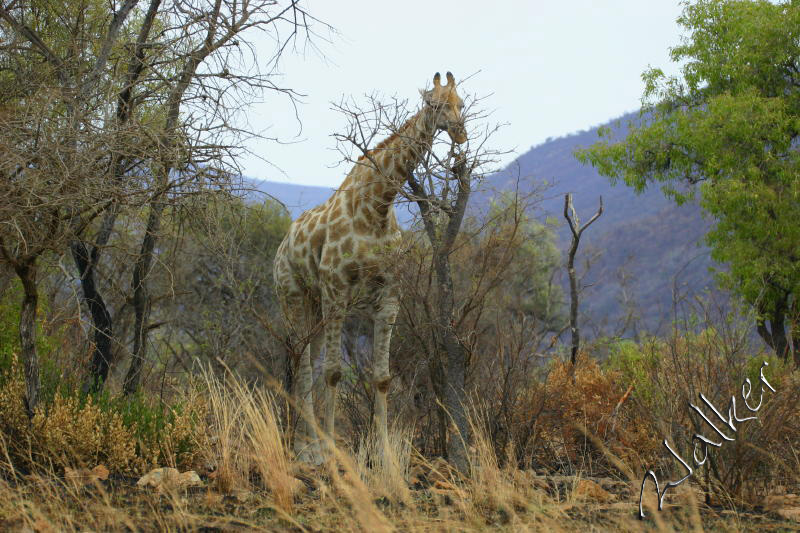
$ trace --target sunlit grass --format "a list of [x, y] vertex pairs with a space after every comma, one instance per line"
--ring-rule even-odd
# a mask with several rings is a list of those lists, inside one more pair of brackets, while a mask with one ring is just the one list
[[[519, 468], [515, 450], [509, 446], [501, 462], [476, 408], [469, 410], [472, 436], [469, 449], [470, 472], [459, 473], [441, 459], [423, 458], [412, 446], [413, 429], [396, 423], [389, 432], [389, 447], [383, 454], [374, 438], [366, 437], [351, 454], [343, 444], [323, 446], [330, 451], [326, 463], [316, 468], [294, 461], [276, 399], [283, 393], [249, 385], [229, 373], [222, 377], [205, 372], [198, 391], [206, 405], [204, 419], [196, 426], [197, 468], [203, 476], [203, 486], [191, 489], [166, 487], [162, 490], [136, 488], [136, 476], [113, 473], [108, 481], [90, 480], [85, 484], [66, 478], [61, 467], [41, 462], [33, 472], [15, 468], [7, 441], [0, 438], [0, 529], [14, 531], [194, 531], [202, 528], [249, 531], [462, 531], [658, 531], [746, 530], [753, 527], [740, 513], [724, 514], [703, 505], [703, 493], [688, 483], [668, 498], [665, 510], [658, 513], [649, 494], [645, 499], [648, 520], [637, 521], [639, 479], [615, 480], [615, 493], [608, 493], [589, 476], [547, 476]], [[595, 439], [595, 445], [629, 475], [637, 469]], [[590, 433], [585, 426], [576, 431]]]

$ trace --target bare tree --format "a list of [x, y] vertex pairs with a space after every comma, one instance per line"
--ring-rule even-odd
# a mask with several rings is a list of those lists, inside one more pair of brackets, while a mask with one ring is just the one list
[[[482, 178], [497, 161], [499, 152], [487, 148], [487, 141], [499, 127], [472, 130], [466, 143], [459, 146], [442, 136], [435, 139], [432, 148], [424, 157], [417, 168], [408, 168], [407, 187], [401, 194], [418, 207], [431, 252], [431, 262], [436, 281], [435, 340], [430, 358], [431, 378], [440, 401], [443, 426], [447, 434], [447, 458], [463, 472], [468, 468], [467, 445], [470, 435], [465, 408], [467, 401], [466, 377], [468, 369], [468, 351], [463, 340], [456, 333], [457, 312], [452, 270], [450, 259], [465, 215], [470, 194], [474, 183]], [[410, 115], [407, 102], [395, 99], [388, 104], [383, 103], [374, 95], [369, 97], [366, 107], [345, 102], [335, 107], [347, 116], [349, 123], [347, 133], [336, 136], [346, 160], [355, 161], [353, 150], [369, 164], [369, 150], [372, 140], [385, 132], [402, 136], [401, 126]], [[487, 117], [476, 109], [476, 99], [471, 98], [461, 113], [466, 126], [482, 121]]]
[[[39, 380], [35, 336], [35, 324], [38, 306], [37, 262], [47, 251], [62, 252], [73, 237], [79, 235], [110, 203], [108, 199], [116, 196], [103, 183], [103, 163], [97, 155], [117, 145], [115, 137], [96, 125], [103, 113], [102, 98], [112, 82], [110, 59], [112, 50], [119, 41], [121, 30], [137, 1], [126, 0], [103, 22], [80, 17], [63, 32], [51, 31], [55, 9], [39, 10], [23, 1], [0, 6], [0, 58], [7, 73], [2, 82], [0, 103], [3, 140], [0, 144], [0, 193], [2, 200], [0, 255], [16, 271], [24, 290], [20, 327], [20, 338], [26, 378], [26, 405], [31, 415], [38, 402]], [[99, 45], [91, 57], [87, 47], [70, 45], [84, 39], [92, 27]], [[35, 27], [45, 28], [38, 34]]]
[[[99, 228], [92, 237], [75, 239], [71, 244], [72, 256], [80, 278], [83, 299], [89, 311], [94, 333], [94, 339], [87, 377], [84, 387], [85, 392], [100, 390], [107, 379], [112, 359], [113, 325], [112, 316], [97, 284], [96, 271], [102, 250], [107, 244], [111, 236], [120, 208], [120, 202], [114, 202], [105, 212]], [[162, 0], [151, 0], [141, 24], [134, 44], [117, 98], [116, 111], [111, 121], [111, 127], [116, 130], [128, 127], [135, 116], [137, 102], [134, 98], [135, 90], [141, 84], [146, 65], [145, 60], [145, 53], [152, 29]], [[112, 183], [117, 183], [123, 180], [131, 161], [120, 153], [113, 153], [110, 158], [107, 179]]]
[[[272, 62], [276, 62], [285, 48], [301, 30], [307, 28], [307, 14], [294, 1], [282, 6], [276, 1], [246, 2], [216, 0], [211, 6], [205, 1], [177, 0], [171, 7], [167, 19], [178, 21], [168, 34], [179, 40], [181, 53], [173, 67], [179, 74], [171, 78], [162, 75], [166, 97], [163, 106], [165, 117], [163, 128], [156, 136], [159, 154], [153, 165], [151, 192], [146, 226], [132, 276], [131, 287], [135, 317], [132, 359], [124, 384], [124, 392], [129, 395], [138, 389], [146, 353], [151, 303], [146, 281], [151, 269], [155, 247], [166, 207], [193, 190], [219, 186], [238, 174], [232, 155], [236, 154], [236, 144], [230, 136], [242, 132], [230, 125], [244, 94], [251, 90], [276, 89], [292, 97], [294, 92], [277, 88], [266, 75], [250, 74], [246, 69], [237, 74], [237, 67], [242, 68], [241, 55], [246, 31], [258, 29], [273, 31], [278, 43]], [[195, 120], [181, 119], [181, 112], [197, 113]], [[281, 25], [289, 25], [289, 37], [280, 37]]]
[[[508, 444], [521, 454], [536, 444], [536, 421], [529, 416], [541, 407], [538, 394], [531, 395], [531, 385], [540, 379], [542, 362], [566, 316], [560, 312], [563, 297], [552, 279], [562, 264], [551, 231], [545, 231], [529, 218], [531, 198], [509, 195], [490, 206], [487, 213], [469, 209], [449, 256], [454, 304], [451, 330], [465, 351], [465, 376], [467, 404], [472, 408], [472, 423], [484, 423], [502, 463], [507, 459]], [[393, 359], [399, 363], [393, 370], [404, 383], [397, 393], [405, 397], [403, 412], [397, 413], [418, 428], [415, 447], [429, 454], [447, 454], [450, 418], [442, 407], [447, 381], [447, 355], [440, 343], [442, 337], [439, 316], [439, 284], [432, 258], [433, 250], [424, 230], [408, 234], [413, 243], [403, 262], [401, 314], [398, 320], [398, 345], [393, 348]]]
[[587, 223], [581, 226], [579, 218], [572, 203], [572, 196], [570, 192], [565, 195], [564, 215], [569, 225], [572, 235], [571, 245], [568, 254], [568, 260], [567, 265], [570, 284], [570, 320], [571, 342], [571, 354], [570, 358], [573, 370], [575, 365], [580, 344], [580, 334], [578, 324], [578, 316], [579, 294], [577, 280], [574, 265], [575, 257], [582, 233], [596, 220], [602, 215], [603, 211], [602, 196], [600, 198], [598, 211], [593, 215]]
[[[98, 12], [85, 17], [82, 9], [68, 4], [41, 11], [25, 0], [0, 7], [0, 63], [12, 75], [0, 78], [0, 114], [5, 138], [0, 143], [0, 196], [11, 200], [4, 204], [2, 258], [16, 270], [26, 290], [21, 336], [29, 386], [29, 410], [35, 407], [38, 383], [34, 336], [36, 259], [49, 250], [61, 253], [70, 248], [95, 337], [85, 390], [99, 390], [108, 375], [114, 338], [112, 317], [97, 280], [98, 268], [121, 213], [146, 206], [148, 213], [130, 283], [135, 317], [133, 359], [124, 390], [131, 392], [138, 387], [147, 344], [148, 316], [152, 301], [146, 290], [164, 212], [190, 194], [228, 187], [238, 172], [234, 158], [246, 133], [235, 125], [243, 105], [266, 89], [274, 89], [294, 100], [294, 92], [276, 86], [271, 75], [283, 51], [300, 35], [308, 36], [310, 17], [297, 1], [150, 0], [145, 10], [137, 10], [137, 0], [126, 0], [107, 16]], [[249, 38], [257, 29], [275, 36], [272, 58], [263, 63], [263, 51], [256, 52]], [[57, 25], [69, 30], [49, 32]], [[99, 46], [82, 46], [86, 42], [99, 42]]]

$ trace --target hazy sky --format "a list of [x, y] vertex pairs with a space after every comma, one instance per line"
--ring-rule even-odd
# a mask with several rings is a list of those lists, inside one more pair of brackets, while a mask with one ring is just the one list
[[[319, 24], [314, 27], [331, 42], [315, 39], [323, 57], [309, 49], [282, 60], [278, 83], [304, 93], [298, 114], [303, 129], [285, 99], [274, 93], [266, 93], [263, 102], [253, 105], [248, 112], [250, 126], [289, 144], [262, 141], [250, 142], [248, 148], [273, 164], [249, 156], [241, 162], [246, 175], [261, 179], [336, 187], [344, 178], [350, 166], [333, 166], [341, 159], [331, 134], [345, 130], [346, 117], [331, 109], [331, 101], [339, 102], [343, 96], [359, 98], [370, 92], [410, 99], [415, 106], [419, 103], [418, 89], [430, 84], [434, 72], [452, 70], [457, 80], [478, 73], [460, 86], [460, 92], [486, 96], [485, 107], [492, 111], [491, 123], [509, 123], [493, 137], [496, 149], [517, 151], [505, 158], [505, 163], [549, 137], [556, 137], [587, 128], [638, 108], [643, 88], [641, 74], [650, 64], [673, 74], [678, 68], [669, 61], [669, 48], [680, 43], [680, 30], [675, 21], [682, 9], [677, 0], [492, 0], [407, 0], [401, 1], [305, 0], [307, 10], [339, 32], [331, 35]], [[271, 44], [263, 42], [265, 53], [272, 50]]]

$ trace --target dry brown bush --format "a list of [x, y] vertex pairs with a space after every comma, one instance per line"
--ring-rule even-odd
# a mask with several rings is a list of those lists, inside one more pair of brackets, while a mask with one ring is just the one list
[[[608, 484], [576, 476], [545, 476], [518, 467], [519, 460], [511, 447], [502, 466], [481, 414], [472, 411], [471, 474], [461, 475], [442, 460], [428, 460], [409, 447], [410, 438], [405, 428], [391, 432], [393, 458], [379, 465], [370, 461], [368, 452], [356, 457], [339, 448], [334, 454], [334, 468], [315, 469], [293, 461], [271, 392], [254, 388], [232, 374], [223, 380], [208, 373], [201, 387], [187, 393], [191, 402], [197, 392], [210, 406], [197, 431], [208, 438], [197, 441], [197, 451], [214, 469], [214, 475], [203, 476], [206, 487], [200, 491], [170, 490], [157, 493], [108, 481], [93, 481], [84, 489], [65, 479], [54, 463], [45, 461], [41, 454], [31, 456], [37, 463], [32, 474], [22, 475], [8, 463], [15, 452], [6, 438], [0, 444], [0, 527], [11, 530], [56, 531], [111, 530], [197, 530], [208, 528], [257, 530], [312, 529], [319, 531], [503, 531], [652, 530], [653, 523], [635, 520], [636, 494], [623, 484]], [[564, 394], [547, 398], [546, 407], [537, 421], [542, 428], [540, 438], [560, 441], [560, 450], [543, 449], [537, 460], [571, 460], [586, 472], [608, 470], [608, 456], [594, 453], [636, 422], [628, 401], [619, 409], [616, 426], [609, 425], [623, 382], [617, 382], [624, 372], [605, 368], [583, 357], [572, 379], [570, 363], [555, 363], [545, 387]], [[746, 517], [721, 517], [703, 507], [696, 491], [676, 491], [664, 513], [652, 513], [656, 530], [745, 530], [753, 525]], [[70, 424], [83, 412], [67, 400], [59, 400], [63, 405], [44, 415], [45, 425]], [[568, 416], [586, 418], [586, 433], [596, 437], [597, 449], [588, 451], [580, 430], [560, 431]], [[0, 390], [1, 407], [14, 407], [6, 398], [19, 398], [24, 388], [20, 379]], [[787, 416], [793, 407], [775, 394], [776, 416]], [[95, 460], [96, 440], [75, 447]], [[789, 379], [796, 385], [798, 379], [791, 375], [780, 384], [789, 394]], [[224, 457], [230, 458], [227, 480], [222, 480]], [[68, 439], [49, 441], [53, 445], [70, 446]], [[558, 417], [550, 410], [563, 409]], [[85, 413], [94, 413], [93, 403]], [[80, 426], [90, 426], [88, 417]], [[587, 462], [586, 453], [596, 456]], [[103, 425], [101, 416], [94, 423]]]
[[[142, 473], [153, 467], [165, 464], [186, 469], [197, 467], [201, 459], [200, 448], [207, 437], [205, 415], [207, 409], [205, 397], [191, 387], [182, 390], [174, 408], [169, 408], [142, 401], [128, 403], [103, 396], [101, 402], [90, 395], [85, 397], [56, 391], [51, 400], [42, 402], [36, 409], [32, 418], [28, 417], [24, 404], [25, 382], [19, 363], [15, 357], [11, 367], [0, 383], [0, 439], [5, 445], [6, 458], [14, 468], [28, 471], [44, 467], [62, 472], [68, 467], [92, 467], [102, 464], [117, 474], [129, 474]], [[170, 412], [159, 423], [151, 419], [164, 409]]]

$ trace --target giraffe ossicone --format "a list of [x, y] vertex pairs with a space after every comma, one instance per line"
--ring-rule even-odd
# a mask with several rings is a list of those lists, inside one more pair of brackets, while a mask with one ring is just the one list
[[399, 309], [399, 296], [393, 268], [392, 251], [397, 250], [401, 234], [394, 211], [393, 202], [410, 175], [431, 150], [436, 132], [445, 130], [453, 143], [462, 144], [468, 139], [461, 110], [464, 105], [456, 90], [455, 77], [447, 71], [447, 84], [442, 86], [439, 72], [433, 78], [433, 89], [421, 91], [423, 104], [420, 110], [355, 164], [338, 190], [324, 203], [303, 213], [291, 225], [276, 254], [273, 270], [279, 302], [298, 358], [295, 362], [294, 397], [301, 414], [294, 440], [294, 450], [302, 460], [318, 463], [322, 460], [313, 409], [312, 384], [313, 358], [318, 357], [324, 342], [325, 356], [323, 371], [325, 392], [324, 431], [333, 438], [337, 387], [341, 374], [341, 332], [348, 310], [358, 308], [368, 310], [374, 321], [373, 350], [373, 382], [375, 393], [375, 428], [380, 447], [388, 444], [387, 395], [391, 380], [389, 369], [389, 348], [393, 325]]

